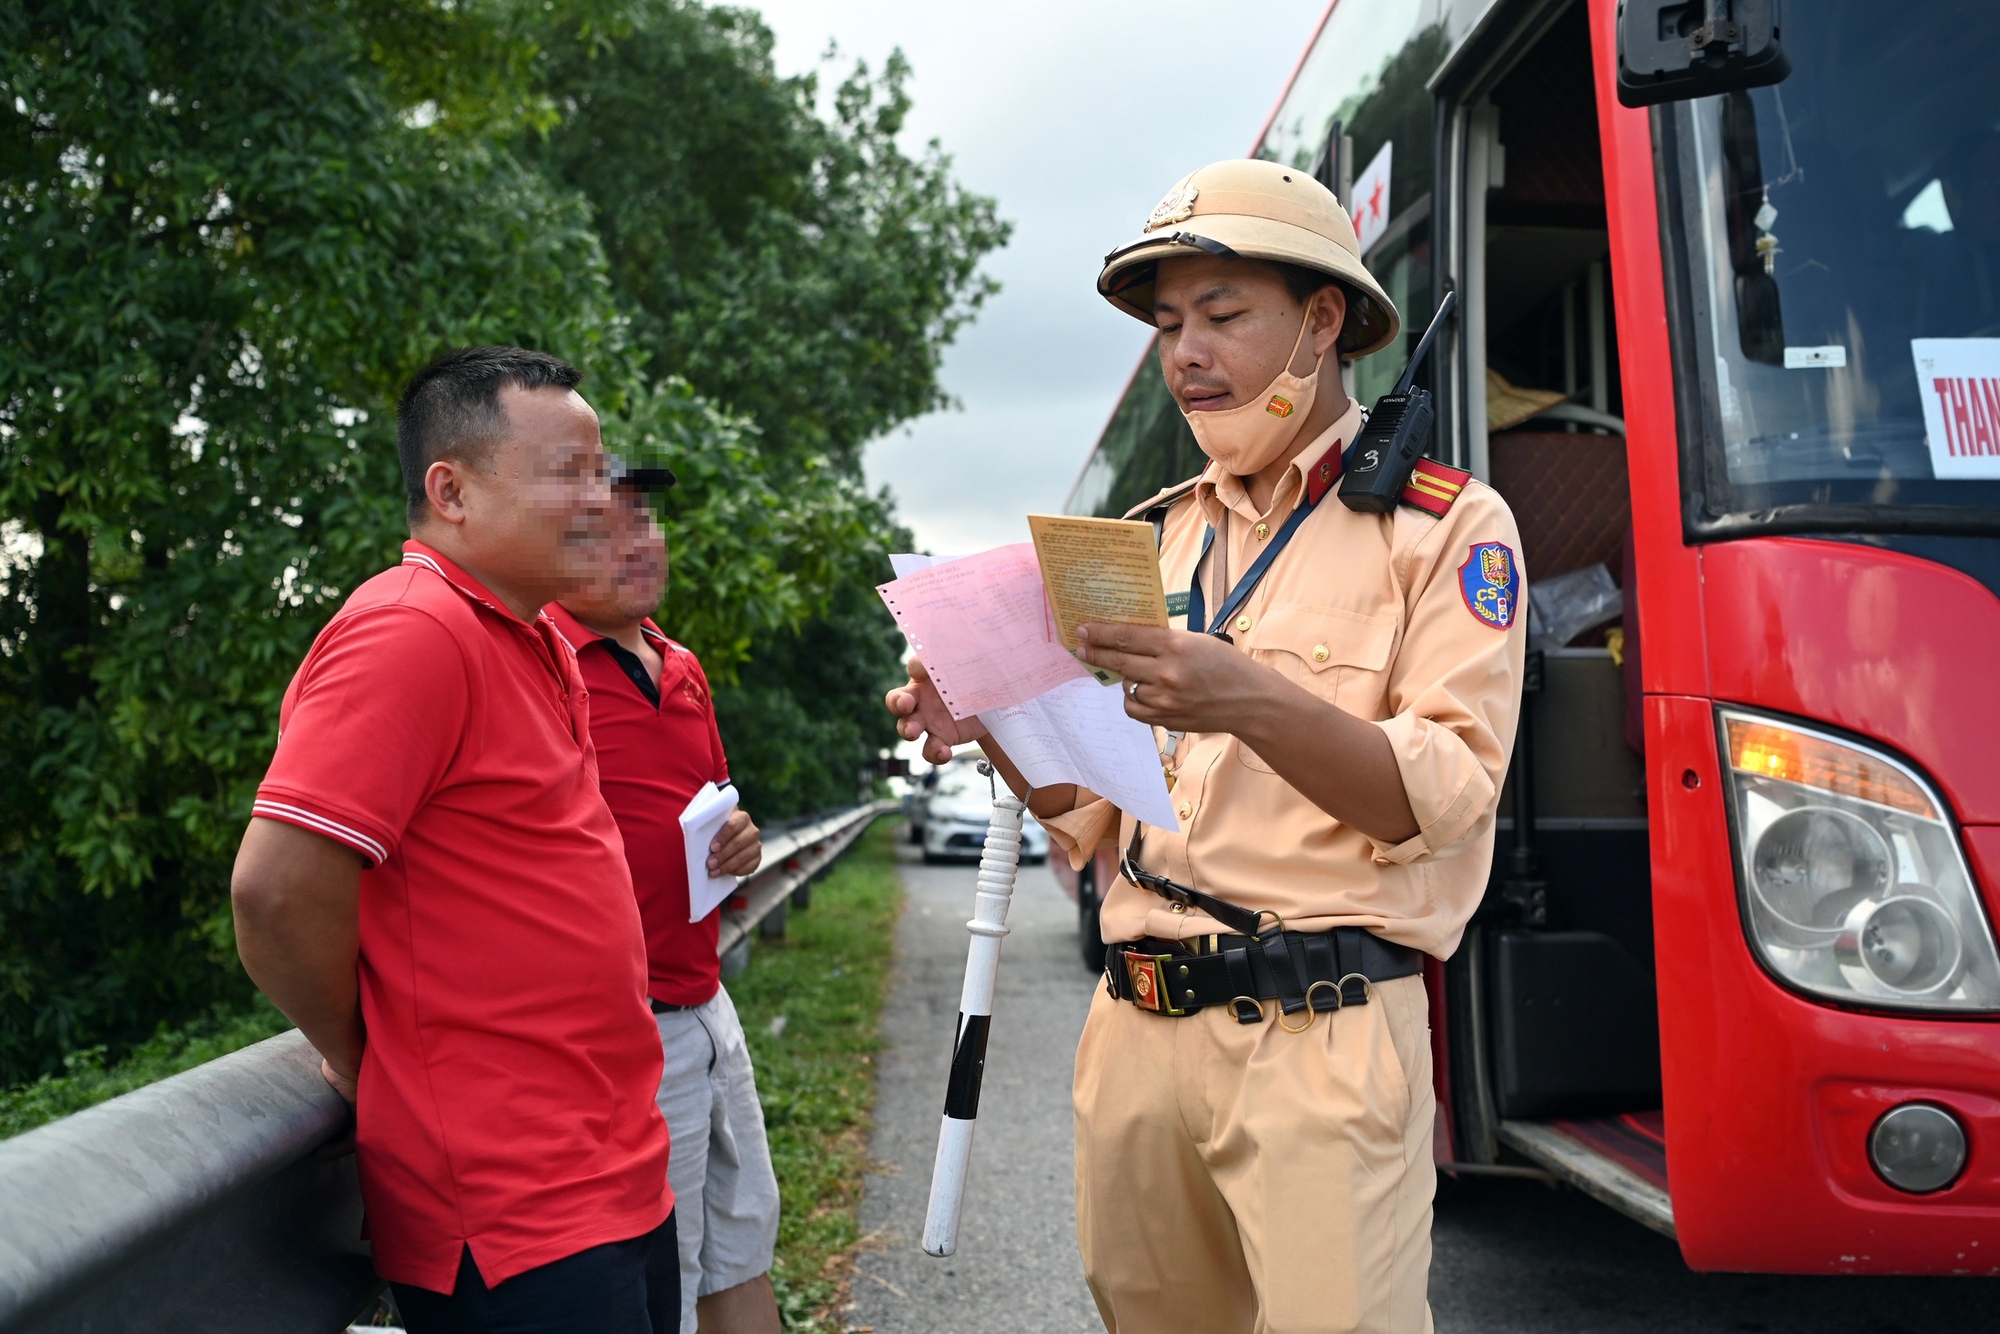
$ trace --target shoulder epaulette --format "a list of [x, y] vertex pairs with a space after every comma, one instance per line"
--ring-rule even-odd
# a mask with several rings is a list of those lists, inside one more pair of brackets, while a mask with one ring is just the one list
[[1143, 519], [1153, 526], [1156, 548], [1164, 546], [1164, 532], [1166, 517], [1176, 503], [1191, 493], [1203, 474], [1198, 474], [1192, 478], [1163, 490], [1130, 510], [1124, 515], [1124, 519]]
[[1445, 516], [1471, 477], [1471, 473], [1447, 466], [1425, 456], [1417, 461], [1400, 497], [1401, 502], [1440, 518]]
[[1122, 518], [1129, 520], [1148, 518], [1155, 510], [1163, 512], [1190, 493], [1202, 477], [1200, 473], [1193, 477], [1164, 489], [1126, 512]]

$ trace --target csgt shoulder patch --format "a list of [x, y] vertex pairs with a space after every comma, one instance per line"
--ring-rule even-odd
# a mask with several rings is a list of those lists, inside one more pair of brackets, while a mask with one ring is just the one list
[[1520, 601], [1518, 563], [1511, 549], [1500, 541], [1472, 544], [1466, 560], [1459, 570], [1459, 580], [1464, 601], [1475, 618], [1491, 628], [1504, 631], [1511, 627], [1517, 617]]

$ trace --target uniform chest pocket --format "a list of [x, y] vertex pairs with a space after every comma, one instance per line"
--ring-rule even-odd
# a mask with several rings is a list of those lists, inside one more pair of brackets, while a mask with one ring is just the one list
[[[1373, 720], [1383, 716], [1389, 670], [1400, 621], [1394, 612], [1372, 614], [1317, 604], [1285, 603], [1267, 608], [1243, 643], [1255, 659], [1275, 669], [1320, 698], [1362, 718]], [[1273, 771], [1247, 747], [1238, 747], [1245, 766], [1261, 772]]]

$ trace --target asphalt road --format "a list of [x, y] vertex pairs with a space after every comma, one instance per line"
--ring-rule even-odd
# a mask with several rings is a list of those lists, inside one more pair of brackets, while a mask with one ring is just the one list
[[[919, 1248], [964, 963], [974, 883], [973, 867], [924, 867], [907, 844], [902, 871], [908, 900], [898, 930], [898, 973], [883, 1025], [890, 1049], [881, 1063], [874, 1155], [884, 1170], [868, 1180], [861, 1221], [875, 1239], [860, 1259], [849, 1326], [887, 1334], [1087, 1334], [1101, 1330], [1074, 1247], [1069, 1089], [1075, 1045], [1095, 979], [1085, 973], [1076, 950], [1073, 908], [1045, 867], [1023, 867], [1010, 915], [959, 1248], [950, 1260], [933, 1260]], [[1991, 1280], [1817, 1279], [1690, 1273], [1671, 1242], [1572, 1191], [1528, 1180], [1444, 1180], [1437, 1204], [1431, 1298], [1439, 1334], [1955, 1334], [2000, 1331], [2000, 1286]]]
[[876, 1240], [859, 1259], [850, 1327], [871, 1327], [879, 1334], [1087, 1334], [1103, 1330], [1083, 1278], [1074, 1239], [1070, 1086], [1074, 1053], [1095, 980], [1082, 966], [1075, 940], [1075, 911], [1046, 866], [1021, 867], [1003, 950], [957, 1254], [941, 1261], [927, 1256], [920, 1245], [965, 965], [976, 874], [974, 866], [924, 867], [914, 846], [902, 842], [906, 901], [898, 929], [898, 968], [881, 1029], [890, 1048], [880, 1061], [873, 1158], [887, 1170], [869, 1179], [861, 1211], [862, 1229]]

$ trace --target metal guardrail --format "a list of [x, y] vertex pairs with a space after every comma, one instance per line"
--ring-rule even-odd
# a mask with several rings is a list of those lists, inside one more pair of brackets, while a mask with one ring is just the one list
[[[0, 1143], [0, 1334], [106, 1334], [107, 1330], [219, 1334], [333, 1334], [358, 1317], [381, 1290], [360, 1237], [362, 1209], [354, 1157], [319, 1155], [347, 1126], [346, 1107], [319, 1076], [317, 1052], [295, 1030]], [[807, 889], [892, 802], [874, 802], [786, 831], [766, 842], [763, 866], [741, 886], [742, 910], [725, 913], [720, 943], [726, 951], [778, 914], [793, 895]]]
[[769, 935], [781, 934], [786, 904], [795, 901], [804, 908], [811, 886], [878, 816], [899, 810], [899, 802], [882, 800], [841, 811], [795, 827], [765, 841], [763, 858], [758, 871], [743, 881], [731, 903], [741, 899], [744, 905], [739, 911], [724, 905], [718, 952], [726, 955], [761, 925]]

